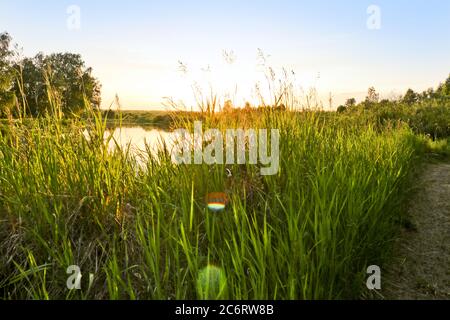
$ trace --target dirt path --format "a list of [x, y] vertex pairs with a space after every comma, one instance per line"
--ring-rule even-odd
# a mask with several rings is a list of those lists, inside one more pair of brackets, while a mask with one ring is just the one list
[[418, 188], [411, 200], [408, 210], [412, 227], [403, 230], [396, 244], [395, 254], [396, 258], [390, 270], [387, 270], [382, 279], [383, 286], [382, 295], [387, 299], [450, 299], [450, 164], [440, 163], [427, 165], [418, 181]]

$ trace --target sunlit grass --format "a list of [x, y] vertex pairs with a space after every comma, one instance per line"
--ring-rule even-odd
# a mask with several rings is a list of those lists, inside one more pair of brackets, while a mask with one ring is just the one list
[[[174, 165], [167, 150], [161, 149], [158, 155], [149, 154], [149, 160], [143, 168], [128, 147], [107, 148], [111, 141], [104, 141], [106, 121], [98, 112], [92, 111], [88, 121], [74, 119], [63, 123], [58, 114], [24, 124], [19, 121], [4, 127], [0, 137], [0, 276], [1, 299], [197, 299], [202, 269], [215, 265], [226, 280], [228, 299], [333, 299], [358, 297], [365, 283], [365, 271], [368, 265], [381, 264], [386, 256], [399, 214], [397, 197], [413, 162], [416, 140], [409, 129], [401, 127], [380, 132], [367, 125], [341, 121], [312, 112], [260, 112], [257, 117], [245, 117], [239, 120], [235, 117], [205, 116], [203, 125], [222, 129], [235, 127], [280, 128], [280, 172], [273, 176], [259, 176], [259, 167], [250, 165]], [[229, 200], [225, 209], [218, 212], [208, 210], [205, 196], [212, 192], [225, 192]], [[66, 268], [78, 264], [82, 273], [81, 290], [68, 290]], [[175, 126], [192, 126], [191, 122], [185, 119], [175, 122]], [[94, 275], [92, 285], [88, 282], [90, 272]], [[88, 128], [89, 140], [83, 132]]]

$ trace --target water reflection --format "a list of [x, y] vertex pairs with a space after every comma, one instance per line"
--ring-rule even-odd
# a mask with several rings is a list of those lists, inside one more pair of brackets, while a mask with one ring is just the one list
[[117, 128], [105, 133], [105, 138], [109, 137], [109, 136], [113, 130], [113, 138], [109, 143], [109, 147], [113, 150], [116, 146], [116, 142], [122, 149], [126, 149], [129, 145], [131, 153], [137, 155], [146, 153], [147, 151], [146, 144], [150, 150], [149, 151], [155, 155], [159, 147], [165, 142], [170, 152], [174, 142], [174, 134], [170, 132], [155, 128], [151, 129], [145, 129], [141, 127], [123, 127], [121, 128]]

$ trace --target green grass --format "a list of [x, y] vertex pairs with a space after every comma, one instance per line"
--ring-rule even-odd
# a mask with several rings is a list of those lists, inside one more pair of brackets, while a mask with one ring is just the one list
[[[280, 128], [280, 173], [274, 176], [259, 176], [259, 167], [246, 164], [240, 166], [174, 165], [163, 147], [158, 156], [150, 157], [144, 168], [138, 165], [140, 159], [128, 149], [119, 146], [111, 152], [102, 139], [108, 122], [100, 114], [93, 112], [88, 122], [75, 119], [63, 123], [56, 115], [23, 124], [19, 121], [3, 128], [0, 139], [0, 299], [196, 299], [199, 273], [210, 264], [221, 268], [227, 286], [221, 298], [242, 299], [327, 299], [358, 298], [364, 290], [367, 265], [382, 265], [387, 257], [400, 213], [398, 204], [406, 178], [414, 163], [418, 141], [409, 129], [400, 126], [380, 132], [367, 125], [340, 121], [333, 117], [321, 117], [318, 113], [266, 112], [248, 122], [235, 118], [205, 117], [205, 126], [224, 127]], [[204, 200], [207, 193], [225, 191], [231, 200], [224, 212], [216, 213], [207, 210]], [[78, 264], [82, 273], [81, 290], [68, 290], [66, 268]], [[184, 119], [176, 126], [191, 126]], [[226, 167], [232, 171], [232, 177], [227, 177]], [[95, 276], [89, 286], [89, 273]], [[90, 139], [83, 133], [87, 127]]]

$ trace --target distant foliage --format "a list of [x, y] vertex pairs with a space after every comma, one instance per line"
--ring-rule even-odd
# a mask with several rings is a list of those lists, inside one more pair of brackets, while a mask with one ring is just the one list
[[8, 33], [0, 34], [0, 117], [5, 117], [8, 113], [7, 111], [13, 107], [15, 100], [15, 96], [10, 90], [12, 86], [13, 80], [13, 71], [10, 66], [10, 62], [14, 53], [10, 49], [11, 38]]
[[[57, 102], [65, 115], [80, 114], [84, 111], [86, 104], [90, 104], [93, 108], [99, 108], [101, 103], [100, 96], [100, 82], [92, 76], [92, 68], [86, 67], [81, 55], [70, 53], [58, 53], [47, 55], [40, 53], [32, 58], [19, 58], [19, 54], [11, 48], [11, 38], [8, 33], [0, 34], [0, 116], [21, 114], [25, 116], [41, 116], [46, 114], [50, 109], [52, 101]], [[51, 93], [52, 99], [48, 98]]]
[[402, 100], [402, 102], [408, 105], [412, 105], [416, 103], [420, 100], [420, 96], [415, 92], [411, 89], [408, 89], [408, 90]]
[[343, 105], [342, 105], [338, 107], [337, 110], [338, 113], [342, 113], [346, 111], [347, 109], [347, 107]]
[[374, 88], [370, 88], [366, 100], [357, 105], [352, 98], [348, 100], [346, 106], [342, 106], [338, 109], [338, 113], [353, 117], [357, 116], [370, 121], [381, 126], [398, 122], [407, 123], [416, 133], [428, 135], [435, 139], [450, 137], [450, 74], [448, 79], [435, 90], [431, 88], [421, 93], [417, 93], [410, 89], [406, 92], [404, 96], [396, 100], [383, 100], [379, 101], [379, 97]]

